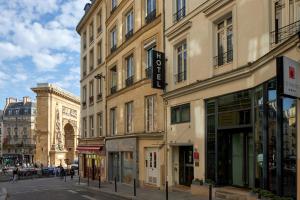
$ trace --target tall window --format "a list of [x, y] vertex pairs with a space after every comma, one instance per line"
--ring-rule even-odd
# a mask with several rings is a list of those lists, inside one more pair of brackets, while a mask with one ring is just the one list
[[90, 72], [94, 69], [94, 52], [92, 49], [90, 52], [90, 60], [89, 58], [90, 70], [89, 68]]
[[114, 67], [110, 70], [111, 82], [111, 94], [115, 93], [117, 89], [117, 68], [116, 66]]
[[152, 46], [146, 50], [146, 66], [147, 64], [146, 69], [146, 76], [147, 78], [151, 78], [152, 76], [153, 58], [152, 60], [153, 56], [153, 51], [154, 49], [155, 51], [156, 45], [154, 45]]
[[134, 21], [133, 14], [133, 10], [131, 10], [131, 12], [130, 10], [126, 16], [126, 36], [125, 34], [126, 39], [130, 38], [133, 34], [133, 25]]
[[87, 136], [87, 121], [85, 116], [82, 121], [82, 125], [83, 129], [82, 127], [83, 131], [82, 130], [83, 135], [82, 135], [85, 139]]
[[189, 103], [187, 104], [176, 106], [171, 108], [171, 124], [181, 123], [190, 122], [190, 105]]
[[94, 39], [94, 33], [93, 22], [91, 22], [89, 26], [89, 30], [90, 40], [90, 44]]
[[102, 11], [100, 10], [97, 15], [97, 33], [99, 34], [102, 30]]
[[182, 19], [186, 14], [186, 0], [176, 0], [176, 10], [174, 16], [174, 22], [176, 22]]
[[86, 86], [83, 86], [82, 91], [82, 98], [83, 106], [86, 106], [87, 92]]
[[117, 0], [111, 0], [111, 10], [114, 11], [117, 7]]
[[150, 132], [154, 131], [154, 120], [155, 104], [155, 96], [153, 95], [154, 96], [149, 96], [145, 97], [145, 120], [146, 132]]
[[126, 110], [125, 109], [126, 113], [126, 133], [131, 133], [133, 130], [133, 102], [129, 102], [125, 104]]
[[111, 52], [114, 52], [116, 50], [117, 46], [117, 30], [115, 26], [111, 31]]
[[117, 131], [116, 133], [116, 108], [111, 108], [110, 111], [110, 132], [111, 136], [112, 136], [116, 135]]
[[217, 25], [217, 55], [214, 60], [214, 66], [220, 66], [230, 62], [232, 62], [233, 58], [233, 40], [232, 42], [233, 36], [232, 18], [233, 17], [229, 16], [219, 23]]
[[181, 82], [185, 80], [186, 80], [187, 76], [187, 46], [186, 42], [184, 42], [178, 46], [176, 50], [177, 50], [177, 74], [175, 78], [177, 82]]
[[92, 114], [89, 118], [89, 129], [90, 137], [94, 137], [94, 117]]
[[147, 14], [146, 12], [147, 16], [151, 14], [152, 12], [156, 10], [156, 0], [146, 0], [147, 4], [146, 2], [146, 8]]
[[92, 104], [93, 104], [94, 100], [94, 83], [92, 80], [89, 84], [89, 103]]
[[97, 63], [98, 65], [102, 63], [102, 41], [99, 41], [97, 45]]
[[129, 86], [133, 84], [134, 78], [134, 72], [133, 59], [133, 55], [131, 55], [127, 57], [126, 60], [126, 86]]
[[98, 79], [97, 80], [97, 100], [100, 100], [102, 97], [102, 92], [103, 88], [102, 83], [102, 78]]
[[87, 46], [86, 47], [87, 41], [87, 35], [86, 30], [83, 34], [82, 41], [84, 51], [85, 50]]
[[82, 65], [82, 69], [83, 77], [87, 75], [87, 60], [86, 56], [84, 57], [83, 58]]
[[103, 116], [102, 112], [100, 113], [98, 113], [97, 116], [97, 132], [98, 136], [103, 136]]

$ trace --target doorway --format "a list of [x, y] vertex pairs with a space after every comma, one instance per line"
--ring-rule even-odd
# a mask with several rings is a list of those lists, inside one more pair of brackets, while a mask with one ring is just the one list
[[180, 146], [179, 149], [179, 184], [181, 185], [190, 186], [194, 177], [194, 171], [193, 150], [193, 146]]
[[248, 187], [251, 181], [249, 178], [253, 170], [253, 166], [251, 165], [253, 157], [253, 142], [252, 133], [250, 128], [241, 128], [237, 129], [219, 130], [218, 133], [218, 143], [217, 147], [218, 151], [217, 158], [217, 185], [230, 185], [238, 187]]
[[159, 151], [158, 148], [146, 148], [145, 162], [146, 170], [146, 183], [154, 185], [159, 186], [159, 162], [158, 155]]

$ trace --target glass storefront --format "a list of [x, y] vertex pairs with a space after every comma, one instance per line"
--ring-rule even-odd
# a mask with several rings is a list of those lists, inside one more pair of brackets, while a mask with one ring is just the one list
[[284, 97], [277, 98], [276, 83], [276, 79], [273, 79], [253, 89], [238, 92], [207, 100], [206, 107], [206, 179], [214, 180], [218, 186], [227, 185], [250, 188], [263, 188], [271, 191], [279, 195], [296, 197], [296, 150], [297, 146], [296, 141], [296, 100]]
[[84, 154], [84, 159], [85, 159], [84, 163], [85, 163], [84, 169], [85, 167], [84, 173], [85, 177], [89, 176], [92, 180], [98, 179], [101, 171], [101, 176], [102, 176], [106, 175], [104, 173], [105, 165], [104, 161], [104, 157], [96, 154]]

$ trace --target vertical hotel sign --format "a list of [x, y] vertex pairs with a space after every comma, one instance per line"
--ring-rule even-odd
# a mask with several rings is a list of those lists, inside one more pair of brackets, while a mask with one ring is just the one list
[[277, 75], [278, 93], [279, 95], [284, 96], [295, 98], [300, 98], [300, 63], [289, 58], [282, 56], [283, 57], [278, 57], [276, 61], [277, 63]]
[[158, 89], [164, 89], [165, 87], [165, 57], [164, 53], [153, 50], [153, 55], [152, 62], [153, 60], [152, 77], [152, 87]]

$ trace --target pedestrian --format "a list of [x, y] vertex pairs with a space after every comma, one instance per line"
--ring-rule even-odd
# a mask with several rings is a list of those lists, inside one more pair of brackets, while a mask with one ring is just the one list
[[64, 174], [65, 176], [65, 171], [63, 167], [61, 167], [61, 179], [63, 179]]
[[16, 166], [13, 170], [12, 183], [15, 183], [17, 180], [18, 169]]
[[73, 177], [75, 173], [74, 168], [71, 168], [70, 173], [72, 181], [73, 179]]

